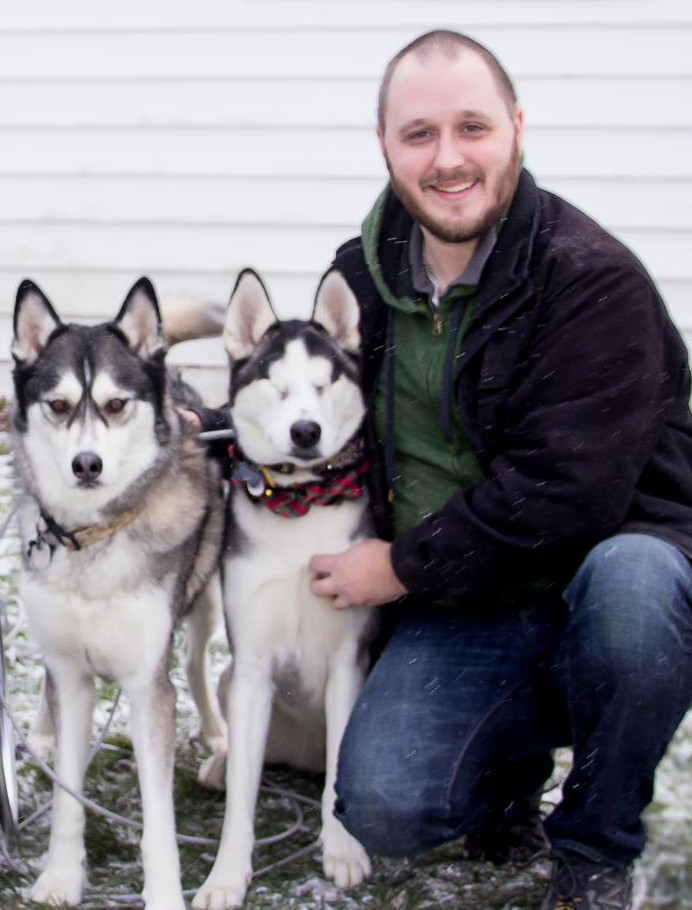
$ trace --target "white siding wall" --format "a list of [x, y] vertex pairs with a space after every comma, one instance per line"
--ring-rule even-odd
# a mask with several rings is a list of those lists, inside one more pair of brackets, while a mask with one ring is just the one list
[[[11, 310], [17, 285], [25, 275], [38, 282], [66, 318], [110, 318], [139, 274], [150, 274], [161, 295], [185, 293], [225, 300], [239, 267], [253, 265], [265, 274], [279, 310], [286, 315], [308, 312], [317, 279], [341, 241], [354, 233], [385, 179], [373, 131], [376, 88], [386, 61], [414, 35], [437, 26], [464, 30], [494, 49], [514, 77], [527, 114], [526, 162], [540, 180], [592, 214], [639, 253], [658, 282], [678, 324], [692, 341], [692, 4], [687, 0], [198, 0], [194, 4], [47, 2], [4, 5], [0, 13], [0, 393], [8, 393]], [[183, 344], [173, 355], [220, 402], [224, 394], [220, 341]]]

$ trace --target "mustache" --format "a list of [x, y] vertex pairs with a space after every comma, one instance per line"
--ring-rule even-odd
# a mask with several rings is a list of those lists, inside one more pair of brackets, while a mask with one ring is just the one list
[[437, 169], [424, 177], [421, 181], [420, 187], [424, 189], [430, 186], [440, 183], [459, 183], [474, 182], [483, 178], [483, 173], [480, 168], [474, 167], [472, 168], [464, 167], [445, 171]]

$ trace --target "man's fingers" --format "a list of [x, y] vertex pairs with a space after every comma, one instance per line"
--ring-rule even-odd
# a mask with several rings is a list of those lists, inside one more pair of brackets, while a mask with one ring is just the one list
[[310, 583], [310, 589], [314, 595], [328, 597], [332, 599], [332, 605], [338, 609], [344, 609], [350, 606], [350, 601], [342, 594], [337, 594], [337, 587], [331, 576], [326, 576], [313, 579]]
[[323, 575], [327, 575], [331, 572], [333, 561], [333, 557], [329, 555], [315, 555], [310, 559], [309, 566], [310, 570], [317, 576]]
[[313, 578], [310, 583], [310, 588], [313, 594], [320, 596], [333, 596], [336, 592], [336, 587], [332, 578], [328, 575], [326, 576]]

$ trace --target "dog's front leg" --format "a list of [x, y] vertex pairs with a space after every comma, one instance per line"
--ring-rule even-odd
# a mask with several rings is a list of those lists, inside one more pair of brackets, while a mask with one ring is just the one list
[[162, 670], [155, 679], [132, 686], [123, 681], [123, 688], [131, 703], [131, 729], [136, 758], [142, 800], [143, 830], [141, 845], [144, 879], [143, 898], [146, 910], [184, 910], [185, 906], [181, 890], [179, 857], [176, 838], [173, 799], [173, 780], [175, 721], [175, 693], [167, 674]]
[[[91, 727], [94, 698], [93, 680], [68, 663], [54, 663], [46, 682], [56, 738], [55, 772], [61, 781], [78, 793], [82, 792]], [[85, 816], [83, 806], [56, 783], [53, 793], [52, 818], [48, 852], [43, 870], [30, 892], [31, 899], [41, 903], [60, 905], [77, 905], [81, 899], [86, 877], [85, 868], [84, 830]]]
[[49, 703], [49, 696], [48, 689], [51, 684], [49, 680], [48, 672], [46, 669], [42, 683], [38, 710], [30, 729], [28, 740], [29, 747], [37, 757], [47, 762], [55, 752], [55, 731]]
[[262, 769], [272, 703], [271, 667], [268, 661], [246, 659], [236, 654], [234, 658], [228, 702], [228, 715], [229, 747], [227, 768], [226, 809], [220, 846], [213, 868], [195, 897], [192, 905], [199, 910], [224, 910], [242, 905], [252, 874], [252, 853], [254, 845], [254, 816]]
[[216, 695], [210, 681], [208, 646], [222, 613], [222, 597], [219, 577], [217, 572], [198, 596], [194, 603], [187, 622], [186, 637], [187, 648], [186, 657], [186, 671], [191, 693], [200, 715], [200, 737], [214, 753], [227, 751], [226, 725], [221, 713]]
[[357, 664], [356, 657], [350, 647], [334, 655], [330, 663], [325, 695], [325, 704], [327, 736], [326, 772], [322, 803], [322, 824], [321, 839], [323, 850], [323, 866], [325, 875], [333, 879], [338, 886], [346, 888], [357, 885], [370, 875], [371, 869], [369, 859], [363, 847], [343, 826], [333, 815], [336, 773], [339, 748], [351, 712], [362, 686], [363, 674]]

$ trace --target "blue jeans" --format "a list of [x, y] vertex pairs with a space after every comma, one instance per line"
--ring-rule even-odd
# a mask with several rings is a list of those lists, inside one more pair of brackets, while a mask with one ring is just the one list
[[552, 771], [551, 749], [571, 743], [575, 761], [563, 788], [562, 801], [544, 823], [553, 848], [575, 850], [590, 858], [628, 864], [641, 853], [646, 839], [640, 814], [652, 798], [655, 769], [692, 700], [692, 565], [674, 546], [648, 535], [622, 534], [600, 543], [588, 556], [562, 597], [522, 608], [457, 613], [420, 604], [405, 611], [366, 682], [343, 738], [338, 769], [336, 815], [372, 854], [408, 857], [474, 830], [483, 830], [501, 821], [516, 803], [536, 792]]

